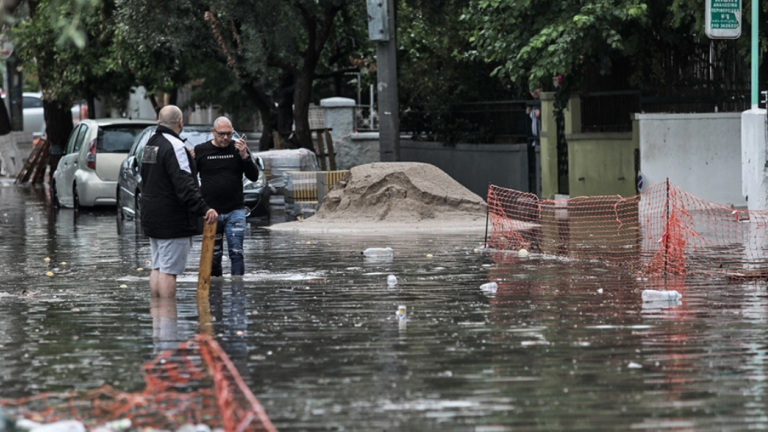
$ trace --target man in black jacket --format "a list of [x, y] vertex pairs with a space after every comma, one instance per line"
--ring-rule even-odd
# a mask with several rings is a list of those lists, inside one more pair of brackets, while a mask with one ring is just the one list
[[194, 150], [195, 160], [201, 179], [201, 193], [206, 202], [219, 213], [211, 276], [222, 276], [223, 237], [226, 236], [232, 276], [242, 276], [245, 270], [244, 265], [243, 247], [246, 224], [246, 216], [243, 191], [243, 174], [252, 181], [258, 180], [259, 169], [249, 153], [245, 139], [232, 140], [234, 131], [231, 121], [225, 117], [218, 117], [212, 127], [213, 140], [197, 145]]
[[200, 194], [196, 176], [196, 168], [193, 160], [179, 136], [183, 128], [182, 112], [177, 106], [169, 105], [161, 109], [158, 115], [158, 126], [155, 133], [146, 144], [142, 158], [142, 167], [141, 222], [144, 233], [149, 237], [152, 253], [152, 271], [150, 277], [150, 286], [153, 297], [175, 297], [176, 289], [176, 276], [184, 271], [187, 259], [192, 243], [192, 236], [199, 234], [198, 218], [204, 215], [206, 223], [213, 223], [218, 217], [217, 212], [206, 204]]

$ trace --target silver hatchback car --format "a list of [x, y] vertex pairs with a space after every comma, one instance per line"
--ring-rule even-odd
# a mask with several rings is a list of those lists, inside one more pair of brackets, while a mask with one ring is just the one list
[[65, 151], [53, 176], [53, 183], [51, 187], [54, 205], [76, 208], [106, 205], [111, 206], [117, 205], [115, 193], [121, 163], [126, 157], [137, 135], [145, 128], [157, 122], [153, 120], [132, 120], [115, 118], [109, 119], [83, 120], [74, 129], [68, 141]]

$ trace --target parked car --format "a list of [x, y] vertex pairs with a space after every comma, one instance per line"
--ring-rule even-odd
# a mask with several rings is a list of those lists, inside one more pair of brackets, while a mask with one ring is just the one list
[[[127, 157], [121, 165], [118, 179], [117, 192], [118, 212], [121, 219], [129, 218], [134, 219], [140, 219], [141, 175], [141, 160], [144, 149], [149, 139], [156, 130], [156, 126], [146, 127], [137, 137]], [[269, 220], [269, 198], [272, 192], [263, 169], [263, 163], [259, 160], [261, 167], [258, 180], [254, 182], [243, 176], [244, 202], [249, 218], [259, 218]], [[184, 125], [184, 129], [180, 135], [187, 147], [192, 148], [197, 145], [213, 139], [210, 125]], [[238, 140], [240, 136], [236, 131], [233, 139]]]
[[[24, 132], [32, 132], [33, 134], [40, 135], [45, 131], [44, 110], [43, 108], [42, 93], [36, 92], [24, 92], [22, 101], [24, 128]], [[71, 113], [72, 111], [73, 124], [77, 124], [81, 120], [87, 118], [87, 110], [84, 105], [79, 103], [72, 106]]]
[[115, 192], [121, 163], [126, 157], [137, 135], [145, 128], [156, 122], [152, 120], [101, 119], [95, 120], [83, 120], [75, 127], [69, 139], [64, 153], [53, 176], [52, 192], [54, 205], [74, 208], [116, 204]]

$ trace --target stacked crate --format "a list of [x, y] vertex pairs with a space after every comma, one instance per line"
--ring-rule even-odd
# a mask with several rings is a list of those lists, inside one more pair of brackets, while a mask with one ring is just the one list
[[337, 171], [320, 171], [312, 172], [288, 171], [284, 173], [285, 185], [284, 193], [285, 201], [285, 212], [287, 217], [296, 219], [300, 218], [305, 219], [315, 214], [331, 187], [344, 177], [348, 170], [339, 170]]

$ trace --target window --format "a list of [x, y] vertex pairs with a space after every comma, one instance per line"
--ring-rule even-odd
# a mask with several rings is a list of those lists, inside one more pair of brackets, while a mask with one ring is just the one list
[[82, 126], [83, 125], [79, 125], [75, 127], [70, 135], [67, 145], [65, 154], [70, 154], [74, 152], [75, 142], [76, 142], [79, 131]]
[[29, 96], [24, 96], [23, 99], [23, 107], [24, 109], [29, 108], [41, 108], [43, 107], [43, 103], [41, 98]]
[[88, 130], [88, 126], [84, 124], [80, 125], [78, 136], [75, 142], [75, 145], [74, 152], [79, 152], [81, 148], [87, 134]]
[[143, 152], [148, 141], [155, 132], [154, 128], [145, 133], [141, 139], [138, 145], [136, 153], [136, 158], [137, 164], [140, 168], [142, 162]]
[[128, 153], [130, 150], [136, 138], [147, 125], [115, 125], [113, 126], [103, 126], [99, 128], [97, 147], [97, 151], [105, 153]]

